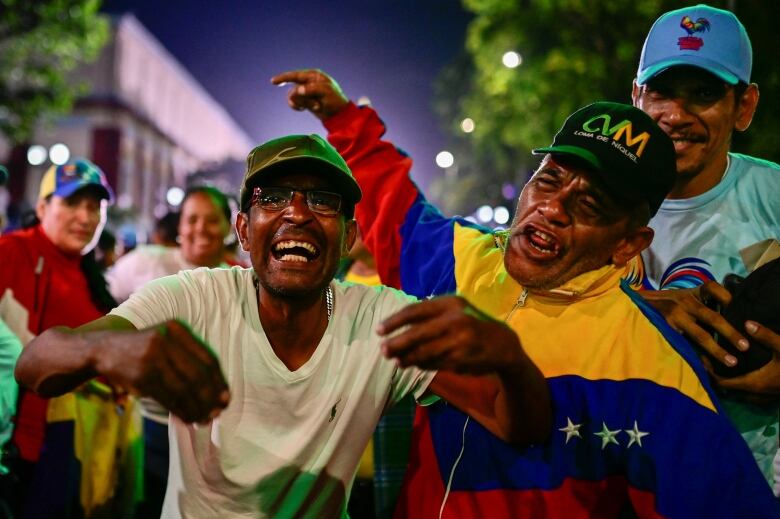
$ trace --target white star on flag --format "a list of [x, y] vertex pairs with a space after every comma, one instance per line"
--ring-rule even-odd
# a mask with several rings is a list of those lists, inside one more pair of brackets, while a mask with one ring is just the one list
[[641, 447], [643, 447], [642, 443], [641, 438], [650, 434], [647, 432], [643, 432], [638, 429], [638, 425], [635, 419], [633, 429], [627, 430], [623, 430], [628, 434], [630, 438], [629, 442], [627, 447], [631, 447], [635, 443]]
[[576, 437], [581, 438], [579, 430], [582, 424], [574, 424], [568, 416], [567, 419], [567, 427], [557, 429], [562, 432], [566, 433], [566, 439], [565, 443], [567, 444], [572, 437]]
[[619, 444], [615, 437], [620, 431], [620, 429], [612, 431], [607, 428], [606, 424], [602, 422], [602, 431], [593, 434], [601, 438], [602, 442], [602, 450], [610, 443]]

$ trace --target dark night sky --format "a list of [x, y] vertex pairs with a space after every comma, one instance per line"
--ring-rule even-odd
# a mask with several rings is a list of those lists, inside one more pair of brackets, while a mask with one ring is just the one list
[[273, 1], [137, 0], [105, 0], [103, 10], [110, 13], [133, 12], [140, 21], [190, 72], [248, 133], [251, 138], [259, 142], [284, 134], [322, 132], [320, 124], [311, 115], [294, 112], [286, 106], [286, 90], [270, 85], [269, 78], [276, 73], [293, 68], [318, 67], [333, 75], [352, 99], [367, 95], [389, 127], [388, 137], [415, 158], [414, 177], [424, 186], [439, 171], [434, 162], [435, 154], [444, 148], [446, 140], [431, 110], [432, 83], [441, 67], [452, 61], [462, 48], [469, 17], [457, 0], [423, 0]]

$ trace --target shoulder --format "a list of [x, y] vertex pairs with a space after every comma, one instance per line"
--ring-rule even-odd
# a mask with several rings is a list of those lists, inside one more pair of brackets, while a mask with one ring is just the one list
[[780, 175], [780, 165], [771, 161], [737, 153], [729, 153], [729, 158], [735, 168], [757, 173], [768, 173], [776, 175]]
[[345, 281], [334, 281], [332, 285], [334, 289], [336, 297], [337, 311], [353, 315], [370, 313], [377, 314], [380, 321], [406, 305], [417, 301], [416, 298], [401, 291], [384, 285], [371, 286]]

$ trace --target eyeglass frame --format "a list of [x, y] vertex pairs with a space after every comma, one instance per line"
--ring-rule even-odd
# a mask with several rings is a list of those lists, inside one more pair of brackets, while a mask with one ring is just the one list
[[[304, 190], [278, 186], [265, 186], [267, 187], [254, 186], [247, 211], [253, 206], [257, 206], [267, 211], [277, 212], [282, 211], [291, 205], [294, 199], [295, 193], [301, 193], [304, 197], [306, 204], [310, 211], [323, 216], [336, 216], [342, 212], [343, 204], [343, 197], [340, 193], [319, 189]], [[272, 189], [290, 193], [286, 203], [283, 207], [275, 208], [265, 207], [259, 204], [259, 199], [264, 189]], [[331, 212], [324, 212], [313, 207], [310, 198], [310, 194], [319, 193], [335, 196], [338, 200], [338, 206]]]

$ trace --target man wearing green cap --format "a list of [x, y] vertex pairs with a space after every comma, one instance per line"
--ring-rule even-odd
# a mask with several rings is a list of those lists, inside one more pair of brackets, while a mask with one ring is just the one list
[[419, 297], [455, 291], [484, 313], [507, 323], [519, 336], [525, 350], [548, 379], [553, 406], [553, 434], [547, 441], [516, 451], [456, 409], [441, 402], [418, 408], [409, 472], [396, 511], [396, 517], [622, 517], [634, 514], [639, 517], [777, 517], [780, 513], [744, 442], [721, 412], [696, 353], [628, 284], [641, 278], [630, 261], [650, 244], [653, 233], [646, 222], [658, 209], [675, 180], [674, 145], [644, 112], [628, 105], [600, 102], [581, 108], [566, 120], [551, 146], [535, 150], [544, 157], [520, 196], [510, 230], [492, 233], [460, 218], [446, 218], [427, 202], [409, 177], [411, 159], [381, 138], [386, 129], [373, 109], [351, 104], [332, 79], [319, 70], [301, 70], [279, 74], [272, 83], [294, 83], [287, 100], [292, 108], [310, 110], [324, 122], [330, 142], [344, 155], [365, 194], [355, 213], [366, 244], [375, 256], [381, 279]]
[[[708, 299], [725, 307], [732, 297], [720, 284], [729, 273], [745, 277], [755, 268], [780, 254], [780, 165], [729, 151], [733, 133], [748, 129], [759, 100], [758, 86], [751, 82], [752, 46], [744, 26], [733, 13], [703, 4], [665, 12], [653, 25], [645, 41], [633, 89], [634, 104], [649, 114], [674, 141], [678, 173], [672, 190], [649, 225], [657, 232], [653, 244], [642, 255], [647, 288], [660, 289], [645, 296], [665, 314], [670, 323], [708, 351], [723, 377], [716, 376], [718, 386], [733, 393], [723, 399], [724, 406], [749, 445], [762, 471], [780, 497], [780, 467], [773, 471], [773, 457], [780, 466], [778, 411], [780, 398], [780, 335], [751, 320], [735, 329], [716, 312], [705, 307], [698, 300]], [[739, 358], [762, 346], [773, 352], [771, 361], [759, 369], [746, 374]], [[712, 330], [733, 344], [732, 352], [725, 351], [712, 335]]]
[[[521, 446], [543, 440], [549, 432], [549, 397], [543, 377], [525, 355], [516, 334], [503, 323], [489, 318], [456, 296], [418, 303], [396, 290], [333, 282], [339, 259], [348, 252], [356, 232], [353, 211], [362, 194], [345, 162], [329, 144], [314, 134], [275, 139], [252, 150], [240, 192], [241, 209], [235, 226], [242, 246], [250, 255], [253, 269], [198, 269], [150, 282], [106, 317], [75, 330], [55, 329], [43, 334], [25, 349], [16, 367], [18, 381], [44, 394], [58, 394], [98, 374], [136, 394], [153, 397], [170, 410], [170, 472], [162, 517], [343, 517], [359, 458], [382, 412], [409, 393], [420, 399], [435, 394], [445, 398], [498, 436]], [[491, 336], [491, 348], [485, 348], [481, 338]]]

